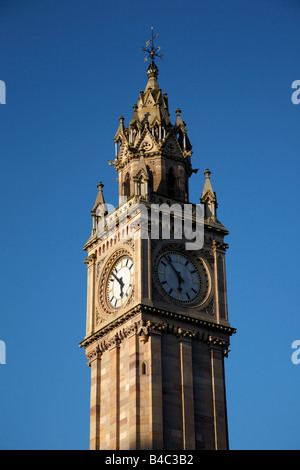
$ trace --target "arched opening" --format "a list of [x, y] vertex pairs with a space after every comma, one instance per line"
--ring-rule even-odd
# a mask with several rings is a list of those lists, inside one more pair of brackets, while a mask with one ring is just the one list
[[123, 195], [127, 197], [130, 197], [130, 176], [128, 172], [125, 177], [125, 179], [123, 185]]
[[147, 166], [148, 176], [149, 176], [148, 185], [149, 192], [152, 192], [153, 190], [153, 174], [150, 168], [148, 167], [150, 166]]
[[173, 168], [171, 167], [168, 172], [167, 179], [167, 188], [168, 194], [170, 197], [174, 197], [175, 193], [175, 187], [176, 179], [175, 177]]

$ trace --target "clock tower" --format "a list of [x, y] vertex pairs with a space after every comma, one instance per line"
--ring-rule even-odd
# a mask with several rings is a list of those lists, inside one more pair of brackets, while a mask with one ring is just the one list
[[[119, 207], [109, 211], [104, 199], [102, 182], [98, 184], [98, 194], [91, 214], [93, 223], [91, 235], [84, 247], [87, 252], [87, 309], [86, 334], [79, 346], [84, 347], [91, 371], [90, 426], [90, 448], [105, 450], [167, 450], [228, 449], [228, 438], [224, 367], [224, 358], [227, 357], [230, 337], [235, 331], [230, 325], [228, 318], [225, 264], [226, 243], [224, 239], [228, 232], [217, 217], [217, 200], [211, 184], [209, 170], [205, 171], [204, 189], [199, 196], [201, 205], [189, 202], [189, 179], [195, 172], [191, 164], [192, 148], [180, 110], [176, 110], [175, 123], [170, 120], [167, 94], [162, 92], [157, 81], [158, 71], [155, 61], [159, 49], [153, 46], [153, 36], [147, 44], [150, 64], [147, 70], [148, 80], [145, 90], [140, 92], [128, 128], [122, 115], [115, 137], [115, 159], [108, 164], [115, 166], [119, 188]], [[184, 226], [188, 221], [194, 235], [199, 224], [202, 235], [194, 246]], [[202, 209], [202, 217], [199, 223], [197, 207]]]

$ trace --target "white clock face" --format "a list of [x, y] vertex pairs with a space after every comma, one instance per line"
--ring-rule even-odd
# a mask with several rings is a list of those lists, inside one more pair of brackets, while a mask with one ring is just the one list
[[199, 296], [201, 289], [201, 279], [199, 271], [191, 259], [180, 252], [174, 251], [170, 251], [163, 254], [158, 260], [156, 267], [156, 271], [159, 282], [161, 286], [168, 295], [169, 297], [178, 302], [186, 304], [194, 301]]
[[128, 256], [124, 256], [117, 261], [111, 271], [108, 279], [107, 290], [107, 301], [110, 307], [114, 309], [118, 309], [122, 307], [126, 302], [128, 298], [132, 288], [133, 284], [133, 280], [134, 268], [132, 258]]

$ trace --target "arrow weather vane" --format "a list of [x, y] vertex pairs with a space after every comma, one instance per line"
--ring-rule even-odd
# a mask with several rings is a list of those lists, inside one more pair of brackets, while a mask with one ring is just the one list
[[153, 26], [151, 26], [151, 37], [146, 43], [146, 48], [144, 47], [142, 47], [142, 51], [148, 54], [146, 58], [145, 57], [145, 62], [149, 59], [147, 58], [151, 58], [152, 63], [153, 62], [155, 57], [157, 57], [161, 59], [162, 60], [163, 59], [163, 55], [157, 53], [159, 52], [161, 48], [160, 46], [156, 47], [154, 47], [154, 40], [158, 35], [158, 33], [157, 32], [154, 36], [153, 33]]

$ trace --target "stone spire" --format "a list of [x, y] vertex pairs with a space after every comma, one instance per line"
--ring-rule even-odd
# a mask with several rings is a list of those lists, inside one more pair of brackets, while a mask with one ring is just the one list
[[204, 186], [202, 194], [200, 200], [202, 204], [204, 204], [205, 211], [204, 215], [205, 219], [211, 219], [212, 221], [216, 221], [217, 219], [216, 213], [217, 205], [217, 201], [215, 192], [214, 192], [211, 184], [210, 177], [211, 172], [207, 168], [204, 173], [206, 177]]
[[98, 185], [97, 184], [98, 190], [97, 196], [96, 198], [92, 212], [92, 214], [94, 214], [98, 216], [96, 217], [101, 217], [107, 213], [107, 209], [104, 198], [103, 191], [104, 184], [100, 181]]

